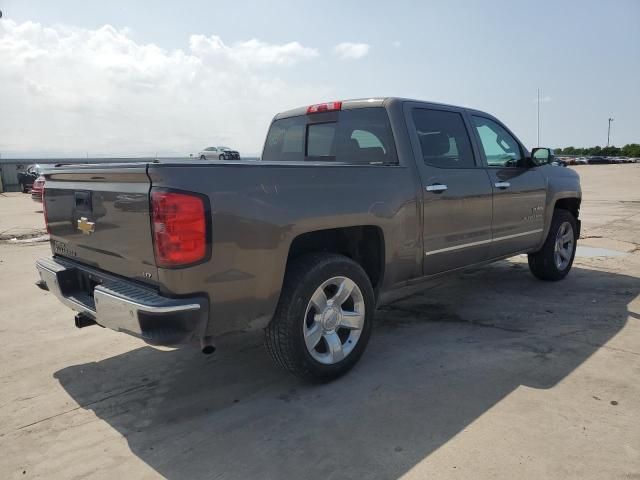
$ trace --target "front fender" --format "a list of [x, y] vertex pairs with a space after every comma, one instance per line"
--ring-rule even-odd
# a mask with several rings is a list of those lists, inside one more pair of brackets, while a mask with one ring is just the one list
[[543, 236], [536, 250], [539, 250], [543, 245], [547, 237], [551, 224], [556, 206], [558, 202], [564, 199], [577, 199], [581, 201], [582, 195], [579, 176], [574, 170], [567, 168], [561, 168], [549, 165], [540, 169], [547, 180], [547, 192]]

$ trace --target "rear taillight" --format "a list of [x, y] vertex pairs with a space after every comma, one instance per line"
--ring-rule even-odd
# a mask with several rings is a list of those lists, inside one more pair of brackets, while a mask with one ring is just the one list
[[307, 107], [306, 113], [308, 114], [324, 112], [333, 111], [337, 111], [341, 110], [342, 101], [333, 101], [335, 102], [330, 102], [312, 105]]
[[44, 219], [47, 233], [51, 234], [49, 223], [46, 206], [46, 200], [45, 196], [46, 192], [46, 183], [43, 183], [42, 188], [42, 206]]
[[204, 199], [198, 195], [168, 191], [152, 191], [151, 195], [152, 211], [152, 227], [156, 264], [160, 267], [172, 267], [183, 266], [199, 262], [205, 259], [208, 253], [208, 233], [207, 210]]

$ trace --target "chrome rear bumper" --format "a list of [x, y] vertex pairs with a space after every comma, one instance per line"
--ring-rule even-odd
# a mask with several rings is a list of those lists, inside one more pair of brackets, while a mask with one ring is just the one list
[[139, 337], [151, 344], [168, 346], [189, 343], [198, 343], [204, 337], [208, 315], [208, 302], [205, 297], [197, 296], [186, 298], [171, 298], [160, 295], [154, 290], [78, 263], [57, 257], [40, 258], [35, 264], [41, 278], [38, 286], [45, 287], [64, 304], [75, 311], [89, 316], [102, 326]]

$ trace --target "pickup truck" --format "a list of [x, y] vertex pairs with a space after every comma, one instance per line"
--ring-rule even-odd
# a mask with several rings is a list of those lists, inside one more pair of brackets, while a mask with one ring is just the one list
[[376, 308], [424, 285], [433, 277], [526, 253], [532, 274], [543, 280], [560, 280], [570, 272], [580, 231], [581, 188], [578, 175], [571, 169], [554, 166], [550, 149], [536, 148], [529, 152], [505, 125], [489, 114], [472, 109], [398, 98], [376, 98], [321, 103], [276, 114], [267, 133], [261, 162], [207, 161], [59, 166], [45, 172], [44, 208], [53, 255], [37, 260], [41, 288], [49, 290], [76, 313], [75, 326], [99, 325], [137, 336], [150, 344], [170, 346], [193, 344], [212, 354], [217, 337], [232, 332], [264, 328], [266, 346], [274, 360], [288, 371], [312, 381], [327, 381], [348, 371], [359, 360], [370, 338]]

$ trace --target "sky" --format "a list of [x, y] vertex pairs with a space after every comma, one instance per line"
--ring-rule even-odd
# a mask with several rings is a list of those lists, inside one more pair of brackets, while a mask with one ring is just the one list
[[185, 155], [212, 145], [230, 145], [246, 156], [259, 154], [273, 114], [302, 105], [351, 98], [399, 96], [472, 107], [492, 113], [505, 122], [528, 147], [537, 146], [537, 89], [541, 89], [541, 146], [556, 147], [606, 145], [608, 118], [612, 118], [611, 144], [640, 143], [640, 0], [514, 0], [354, 1], [170, 1], [0, 0], [0, 156]]

